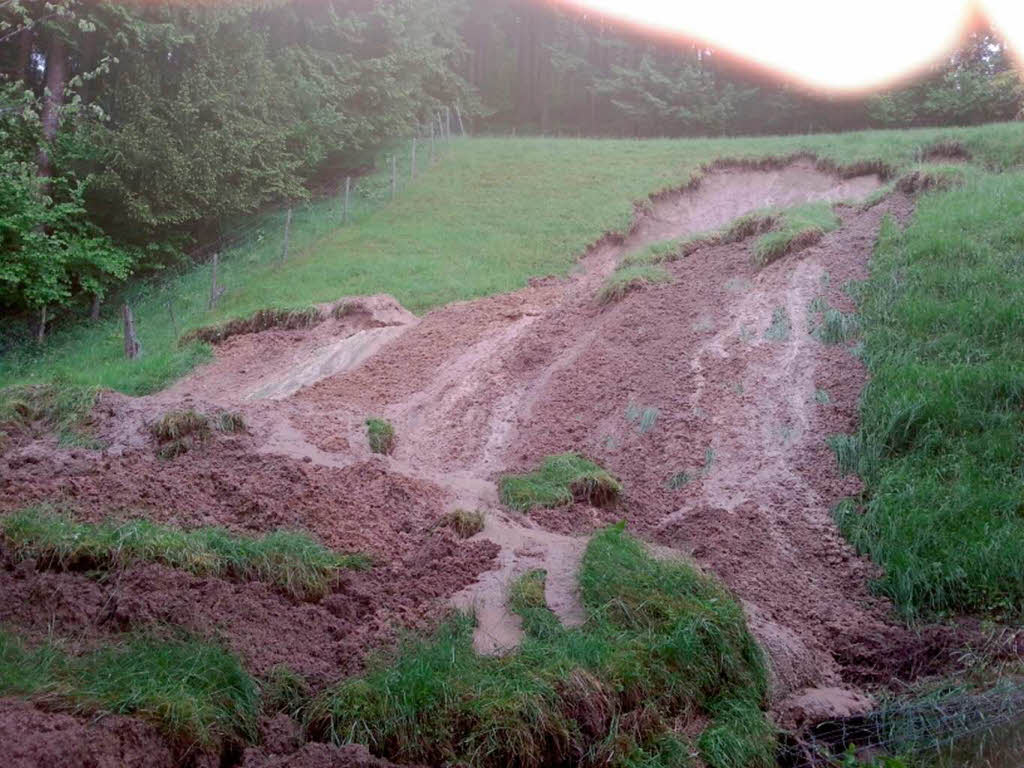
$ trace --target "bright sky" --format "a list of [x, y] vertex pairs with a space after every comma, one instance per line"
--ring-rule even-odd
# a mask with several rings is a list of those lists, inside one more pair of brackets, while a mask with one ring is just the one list
[[993, 21], [1018, 54], [1024, 51], [1024, 0], [560, 0], [568, 4], [584, 7], [647, 29], [694, 38], [816, 88], [844, 91], [854, 91], [877, 87], [914, 73], [953, 47], [972, 14], [979, 11]]

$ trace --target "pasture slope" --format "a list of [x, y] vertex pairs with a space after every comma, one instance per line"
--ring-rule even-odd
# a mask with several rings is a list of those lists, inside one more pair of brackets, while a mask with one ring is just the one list
[[[289, 270], [254, 271], [215, 313], [194, 313], [190, 360], [210, 358], [182, 378], [177, 339], [156, 340], [140, 374], [107, 349], [112, 326], [67, 329], [47, 352], [14, 355], [3, 375], [0, 520], [0, 733], [18, 765], [384, 766], [388, 764], [762, 766], [806, 752], [776, 752], [777, 730], [798, 741], [819, 721], [863, 716], [882, 700], [950, 678], [981, 684], [1020, 667], [1021, 524], [1000, 499], [1020, 497], [1013, 455], [994, 447], [984, 473], [960, 454], [979, 446], [978, 424], [1019, 445], [1023, 327], [1014, 299], [1021, 234], [1003, 221], [1022, 214], [1024, 129], [1019, 126], [693, 143], [468, 139], [393, 207], [315, 244]], [[945, 449], [959, 496], [931, 521], [920, 500], [943, 494], [923, 481]], [[922, 544], [898, 524], [899, 509], [912, 509], [914, 524], [960, 526], [957, 540], [932, 530]], [[219, 324], [271, 306], [277, 311], [221, 331]], [[928, 376], [943, 376], [944, 401], [921, 389]], [[952, 217], [972, 240], [936, 236]], [[974, 303], [945, 308], [953, 286]], [[959, 556], [982, 560], [978, 574], [955, 564]], [[922, 563], [942, 588], [928, 591]]]

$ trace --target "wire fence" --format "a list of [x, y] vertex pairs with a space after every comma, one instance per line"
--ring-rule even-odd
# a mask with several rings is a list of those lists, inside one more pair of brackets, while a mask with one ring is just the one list
[[926, 765], [938, 768], [1021, 768], [1024, 764], [1024, 682], [1007, 680], [983, 692], [951, 691], [911, 702], [881, 707], [865, 715], [821, 723], [795, 738], [782, 749], [779, 761], [785, 765], [812, 768], [851, 765], [847, 756], [851, 754], [864, 761], [883, 756], [898, 756], [911, 759], [913, 765]]

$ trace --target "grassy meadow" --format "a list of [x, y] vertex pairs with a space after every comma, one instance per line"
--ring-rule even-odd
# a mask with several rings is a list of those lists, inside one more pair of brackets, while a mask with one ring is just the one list
[[[1024, 124], [999, 124], [974, 128], [860, 132], [831, 135], [650, 141], [524, 138], [474, 138], [455, 141], [433, 166], [422, 162], [416, 182], [406, 182], [395, 203], [388, 202], [388, 175], [382, 171], [360, 183], [368, 196], [353, 223], [342, 227], [337, 197], [298, 208], [290, 228], [291, 248], [287, 262], [279, 261], [283, 213], [272, 213], [257, 222], [258, 237], [247, 246], [222, 255], [218, 282], [227, 289], [215, 308], [209, 310], [210, 268], [205, 264], [178, 276], [133, 286], [130, 293], [144, 355], [137, 361], [124, 360], [118, 306], [109, 306], [99, 324], [86, 322], [56, 331], [39, 349], [29, 341], [0, 357], [0, 387], [50, 382], [110, 388], [136, 395], [159, 390], [210, 356], [208, 346], [198, 343], [179, 345], [178, 340], [190, 329], [247, 315], [262, 308], [301, 308], [349, 294], [390, 293], [413, 312], [421, 313], [448, 302], [517, 289], [531, 276], [567, 273], [587, 246], [607, 231], [627, 229], [633, 214], [633, 203], [656, 191], [685, 184], [706, 164], [721, 158], [759, 158], [809, 152], [840, 166], [878, 161], [894, 169], [909, 168], [920, 160], [926, 147], [950, 138], [962, 142], [980, 165], [997, 170], [1024, 163]], [[398, 165], [409, 173], [404, 157]]]

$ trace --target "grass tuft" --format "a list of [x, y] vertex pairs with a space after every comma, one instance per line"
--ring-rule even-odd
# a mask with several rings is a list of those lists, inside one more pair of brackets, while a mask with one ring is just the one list
[[188, 410], [167, 412], [159, 421], [152, 425], [151, 430], [155, 437], [160, 441], [171, 441], [191, 437], [201, 441], [209, 436], [211, 429], [208, 417], [194, 410]]
[[402, 763], [475, 765], [481, 768], [569, 764], [668, 767], [684, 765], [693, 748], [672, 726], [706, 713], [711, 722], [696, 747], [708, 768], [767, 768], [773, 764], [774, 733], [763, 712], [767, 695], [767, 674], [761, 654], [747, 630], [742, 608], [721, 586], [683, 561], [657, 561], [619, 525], [596, 534], [589, 543], [580, 570], [580, 589], [588, 620], [581, 628], [564, 628], [544, 602], [545, 572], [529, 571], [511, 586], [508, 605], [522, 617], [525, 637], [518, 650], [503, 657], [478, 656], [472, 648], [473, 618], [457, 613], [430, 638], [406, 638], [395, 651], [371, 660], [364, 675], [344, 680], [317, 698], [304, 718], [311, 736], [340, 743], [365, 743], [374, 753]]
[[606, 278], [597, 296], [598, 303], [604, 305], [619, 301], [632, 291], [652, 284], [670, 282], [672, 277], [664, 268], [657, 266], [636, 265], [618, 269]]
[[238, 536], [219, 528], [202, 528], [186, 531], [141, 520], [122, 522], [110, 520], [100, 523], [80, 523], [64, 513], [45, 507], [31, 507], [0, 518], [0, 534], [15, 560], [36, 559], [43, 567], [65, 570], [122, 568], [137, 562], [154, 562], [195, 573], [270, 583], [297, 599], [318, 599], [328, 593], [338, 572], [347, 568], [365, 569], [370, 564], [365, 555], [335, 553], [302, 532], [276, 531], [257, 538]]
[[576, 501], [589, 503], [599, 507], [611, 506], [617, 501], [622, 491], [622, 486], [616, 478], [593, 462], [575, 453], [566, 453], [546, 457], [537, 471], [518, 475], [504, 475], [499, 482], [499, 492], [502, 502], [513, 509], [525, 511], [538, 507], [552, 508], [567, 505]]
[[791, 327], [790, 320], [785, 308], [780, 306], [775, 308], [773, 311], [771, 322], [764, 334], [765, 339], [772, 341], [787, 341], [790, 335]]
[[833, 308], [829, 308], [824, 311], [822, 320], [813, 331], [813, 335], [819, 340], [826, 344], [841, 344], [856, 338], [860, 332], [860, 323], [856, 315], [843, 313]]
[[76, 656], [68, 655], [62, 647], [52, 641], [31, 649], [10, 633], [0, 629], [0, 695], [34, 696], [45, 695], [50, 706], [81, 713], [110, 713], [136, 716], [149, 722], [180, 747], [187, 748], [194, 744], [213, 749], [225, 743], [243, 744], [255, 740], [259, 700], [259, 691], [237, 657], [218, 645], [188, 637], [166, 640], [141, 635]]
[[367, 434], [370, 448], [372, 452], [385, 455], [389, 454], [393, 451], [396, 439], [393, 426], [387, 420], [376, 418], [370, 418], [366, 420]]
[[485, 514], [481, 511], [470, 511], [459, 508], [454, 510], [446, 516], [445, 520], [448, 526], [451, 527], [460, 538], [468, 538], [483, 530], [485, 523]]
[[828, 202], [813, 202], [783, 210], [777, 216], [778, 228], [761, 236], [754, 244], [753, 259], [755, 264], [763, 267], [790, 253], [803, 249], [820, 241], [824, 234], [838, 228], [840, 221]]
[[220, 432], [227, 433], [241, 433], [246, 431], [247, 427], [244, 417], [240, 414], [236, 412], [226, 412], [219, 413], [217, 425]]

